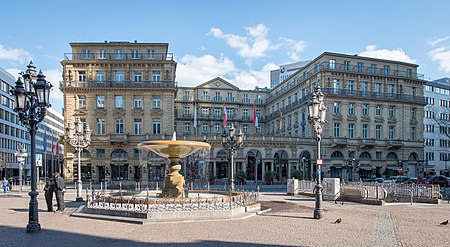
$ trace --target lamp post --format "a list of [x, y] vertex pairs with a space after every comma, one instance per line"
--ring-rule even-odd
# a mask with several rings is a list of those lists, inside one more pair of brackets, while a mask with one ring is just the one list
[[26, 71], [21, 73], [21, 77], [19, 77], [14, 88], [11, 91], [15, 98], [15, 107], [14, 111], [18, 113], [20, 121], [27, 127], [30, 135], [31, 147], [31, 190], [29, 193], [30, 198], [29, 207], [29, 220], [26, 228], [27, 232], [33, 232], [40, 231], [41, 227], [39, 223], [38, 214], [38, 204], [37, 197], [39, 193], [37, 191], [37, 175], [36, 158], [35, 139], [38, 123], [42, 121], [45, 117], [47, 108], [51, 106], [49, 101], [50, 91], [52, 87], [51, 83], [45, 80], [45, 77], [41, 70], [36, 76], [36, 68], [31, 60]]
[[302, 180], [306, 179], [305, 178], [305, 173], [304, 175], [305, 171], [306, 157], [302, 157], [302, 161], [301, 165], [302, 171]]
[[314, 219], [320, 219], [324, 217], [324, 212], [322, 208], [322, 192], [323, 188], [321, 184], [321, 168], [322, 162], [320, 148], [321, 137], [323, 129], [323, 124], [326, 122], [325, 117], [327, 108], [324, 103], [324, 95], [321, 91], [320, 86], [317, 86], [314, 93], [313, 93], [308, 105], [309, 115], [309, 120], [313, 127], [314, 131], [316, 135], [317, 147], [317, 160], [316, 164], [317, 168], [315, 192], [315, 202]]
[[76, 117], [75, 122], [73, 123], [69, 121], [67, 124], [66, 131], [64, 138], [70, 145], [76, 149], [78, 158], [78, 166], [77, 164], [78, 169], [77, 188], [76, 201], [83, 201], [82, 194], [81, 168], [81, 151], [85, 148], [90, 144], [91, 136], [91, 132], [88, 124], [81, 122], [79, 117]]
[[17, 150], [15, 154], [15, 155], [17, 158], [18, 163], [19, 167], [19, 188], [20, 192], [22, 192], [23, 180], [22, 181], [23, 165], [26, 157], [28, 157], [27, 152], [28, 151], [24, 148], [22, 148], [22, 144], [20, 143], [18, 144], [17, 145]]
[[224, 129], [224, 131], [222, 137], [222, 144], [224, 149], [230, 152], [231, 162], [230, 160], [231, 165], [230, 170], [230, 190], [234, 192], [234, 155], [237, 150], [242, 147], [244, 134], [242, 132], [239, 128], [239, 132], [236, 136], [234, 125], [233, 127], [233, 123], [229, 129], [228, 135]]

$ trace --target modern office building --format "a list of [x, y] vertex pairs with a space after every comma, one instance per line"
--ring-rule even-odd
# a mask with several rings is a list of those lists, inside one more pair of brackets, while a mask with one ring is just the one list
[[302, 61], [294, 63], [287, 64], [279, 66], [279, 69], [274, 70], [270, 71], [270, 87], [273, 88], [281, 82], [283, 81], [299, 70], [309, 62], [311, 61], [309, 60], [307, 61]]
[[[71, 43], [72, 52], [65, 55], [65, 59], [61, 63], [63, 67], [63, 80], [59, 86], [64, 95], [64, 124], [66, 128], [69, 122], [74, 122], [76, 118], [89, 125], [92, 131], [91, 144], [81, 152], [81, 170], [83, 178], [89, 178], [96, 182], [102, 181], [129, 180], [147, 180], [151, 169], [147, 167], [147, 161], [155, 164], [166, 161], [151, 153], [146, 154], [145, 164], [141, 164], [137, 144], [145, 140], [171, 139], [174, 129], [174, 100], [177, 90], [175, 81], [176, 63], [173, 59], [173, 55], [168, 52], [169, 47], [167, 43], [110, 42], [106, 41], [97, 43]], [[66, 140], [64, 144], [65, 150], [64, 164], [66, 178], [70, 180], [77, 177], [77, 152]], [[163, 169], [160, 174], [161, 180], [165, 174]]]
[[450, 78], [443, 78], [438, 80], [427, 82], [424, 87], [424, 94], [427, 100], [427, 104], [425, 107], [424, 126], [425, 164], [427, 165], [425, 171], [426, 175], [441, 174], [446, 176], [450, 176], [449, 168], [450, 166], [450, 90]]
[[[30, 139], [26, 129], [20, 122], [17, 113], [13, 111], [14, 107], [14, 97], [10, 94], [10, 90], [15, 86], [16, 79], [6, 71], [0, 67], [0, 136], [0, 170], [1, 178], [5, 177], [9, 178], [19, 176], [19, 165], [15, 156], [15, 154], [20, 146], [30, 152]], [[25, 160], [23, 168], [23, 175], [30, 175], [30, 164], [29, 158]]]
[[[168, 50], [168, 44], [148, 43], [107, 42], [103, 43], [71, 43], [72, 51], [63, 62], [63, 81], [60, 86], [64, 94], [65, 126], [77, 117], [90, 125], [93, 134], [91, 144], [82, 153], [81, 170], [85, 178], [89, 173], [93, 181], [145, 181], [163, 179], [166, 161], [150, 152], [143, 154], [136, 149], [138, 143], [144, 140], [171, 139], [173, 131], [177, 131], [177, 139], [208, 141], [212, 146], [206, 169], [213, 178], [226, 179], [229, 173], [228, 154], [221, 145], [222, 133], [232, 124], [245, 134], [244, 145], [234, 157], [235, 171], [244, 171], [247, 179], [263, 181], [269, 171], [276, 173], [276, 179], [280, 181], [290, 178], [296, 169], [304, 179], [312, 179], [316, 161], [316, 142], [308, 120], [307, 104], [314, 89], [320, 85], [325, 95], [325, 103], [328, 108], [322, 142], [323, 172], [325, 177], [340, 177], [347, 180], [403, 174], [411, 176], [418, 176], [424, 167], [423, 117], [423, 108], [426, 103], [423, 94], [423, 76], [417, 74], [417, 65], [401, 62], [325, 52], [309, 62], [271, 89], [242, 90], [237, 86], [221, 78], [199, 83], [198, 87], [178, 87], [175, 80], [176, 64]], [[65, 141], [65, 167], [67, 178], [74, 178], [77, 173], [75, 150]]]

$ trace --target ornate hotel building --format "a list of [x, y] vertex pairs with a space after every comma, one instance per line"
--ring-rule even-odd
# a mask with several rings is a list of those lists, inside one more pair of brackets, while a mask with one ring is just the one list
[[[264, 181], [269, 170], [275, 172], [277, 181], [282, 181], [293, 176], [295, 170], [303, 179], [313, 179], [316, 160], [316, 142], [308, 118], [307, 104], [314, 89], [319, 84], [325, 94], [325, 102], [328, 109], [324, 129], [321, 152], [324, 163], [322, 170], [324, 177], [341, 177], [346, 180], [403, 174], [411, 176], [421, 175], [424, 160], [423, 123], [425, 99], [422, 94], [424, 81], [417, 71], [418, 65], [394, 61], [325, 52], [314, 59], [271, 89], [263, 88], [244, 90], [221, 78], [216, 78], [193, 87], [177, 87], [175, 79], [176, 65], [168, 51], [168, 44], [106, 42], [102, 43], [71, 43], [72, 51], [62, 63], [65, 80], [61, 84], [65, 102], [65, 125], [77, 117], [89, 124], [92, 130], [92, 142], [82, 154], [82, 173], [96, 181], [138, 180], [143, 181], [160, 180], [164, 175], [165, 160], [150, 153], [140, 154], [135, 145], [144, 140], [169, 139], [176, 130], [178, 139], [206, 141], [212, 145], [209, 162], [203, 169], [208, 171], [210, 178], [227, 179], [229, 172], [228, 155], [221, 145], [222, 133], [229, 128], [224, 127], [224, 116], [226, 111], [228, 126], [232, 124], [245, 134], [244, 144], [234, 157], [236, 171], [244, 171], [247, 180]], [[76, 174], [76, 158], [73, 154], [74, 149], [66, 144], [65, 161], [66, 174]], [[258, 126], [253, 123], [256, 114]]]

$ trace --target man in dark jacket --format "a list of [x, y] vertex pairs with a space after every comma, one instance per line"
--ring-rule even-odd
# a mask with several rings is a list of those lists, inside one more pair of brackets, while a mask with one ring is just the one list
[[53, 194], [55, 190], [55, 183], [53, 178], [52, 178], [46, 181], [46, 183], [45, 188], [44, 186], [46, 205], [47, 203], [48, 212], [53, 212]]
[[55, 191], [57, 202], [57, 207], [58, 207], [57, 211], [64, 211], [65, 207], [64, 203], [64, 199], [65, 187], [66, 189], [64, 178], [61, 177], [59, 173], [60, 172], [55, 172], [53, 176], [54, 176], [55, 186]]

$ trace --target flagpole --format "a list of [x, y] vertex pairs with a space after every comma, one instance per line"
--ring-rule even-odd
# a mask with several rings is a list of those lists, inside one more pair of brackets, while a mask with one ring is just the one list
[[51, 173], [52, 175], [55, 169], [54, 164], [54, 138], [53, 128], [52, 130], [52, 137], [51, 152]]

